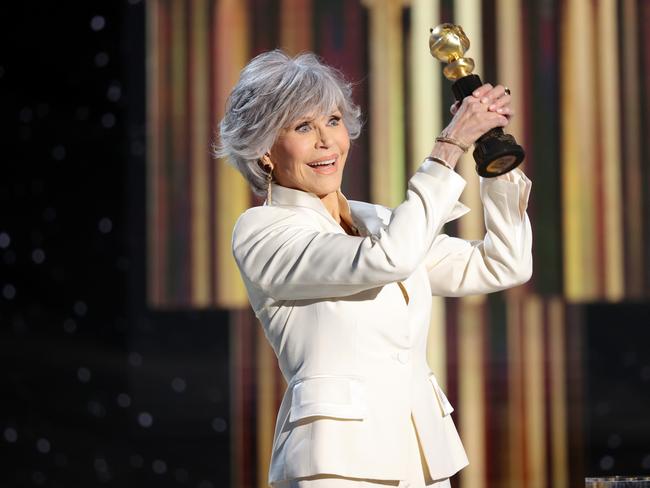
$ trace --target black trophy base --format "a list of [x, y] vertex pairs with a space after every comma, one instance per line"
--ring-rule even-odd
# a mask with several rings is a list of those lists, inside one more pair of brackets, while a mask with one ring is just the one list
[[[519, 166], [525, 157], [525, 152], [512, 135], [505, 133], [500, 126], [487, 132], [476, 141], [473, 156], [476, 163], [476, 171], [480, 176], [489, 178], [504, 174]], [[472, 74], [455, 81], [452, 86], [452, 90], [457, 101], [461, 102], [466, 97], [471, 95], [475, 89], [479, 88], [483, 83], [478, 75]]]

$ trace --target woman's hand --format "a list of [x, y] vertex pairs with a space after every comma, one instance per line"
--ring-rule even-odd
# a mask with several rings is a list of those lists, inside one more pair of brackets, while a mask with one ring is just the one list
[[443, 131], [443, 135], [457, 139], [467, 144], [472, 144], [480, 137], [491, 129], [497, 127], [505, 127], [514, 113], [510, 106], [511, 96], [505, 93], [505, 87], [501, 85], [493, 86], [488, 83], [476, 89], [472, 95], [465, 98], [462, 103], [456, 102], [451, 108], [451, 112], [454, 116], [451, 122]]

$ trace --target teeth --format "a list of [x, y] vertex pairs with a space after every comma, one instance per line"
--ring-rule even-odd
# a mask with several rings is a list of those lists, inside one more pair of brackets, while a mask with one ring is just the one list
[[335, 159], [330, 159], [332, 160], [329, 160], [317, 163], [309, 163], [308, 165], [313, 167], [314, 166], [320, 166], [329, 165], [335, 162]]

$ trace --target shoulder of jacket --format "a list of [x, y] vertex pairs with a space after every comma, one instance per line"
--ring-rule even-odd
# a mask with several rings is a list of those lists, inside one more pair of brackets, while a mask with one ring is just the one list
[[273, 225], [287, 221], [301, 219], [301, 213], [296, 210], [289, 207], [271, 206], [262, 205], [249, 208], [242, 213], [237, 219], [233, 228], [233, 237], [240, 232], [250, 233], [255, 232], [260, 229], [267, 228]]

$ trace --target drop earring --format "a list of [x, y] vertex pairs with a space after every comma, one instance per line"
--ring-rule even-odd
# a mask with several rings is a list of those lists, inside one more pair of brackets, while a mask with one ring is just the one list
[[264, 168], [267, 172], [266, 181], [267, 179], [267, 204], [271, 204], [272, 193], [271, 182], [272, 184], [273, 174], [272, 176], [273, 166], [267, 153], [262, 158], [264, 162], [269, 164], [263, 164]]
[[272, 170], [273, 170], [272, 166], [264, 166], [269, 169], [268, 170], [267, 177], [267, 200], [268, 204], [271, 204], [272, 192], [271, 186], [272, 180]]

